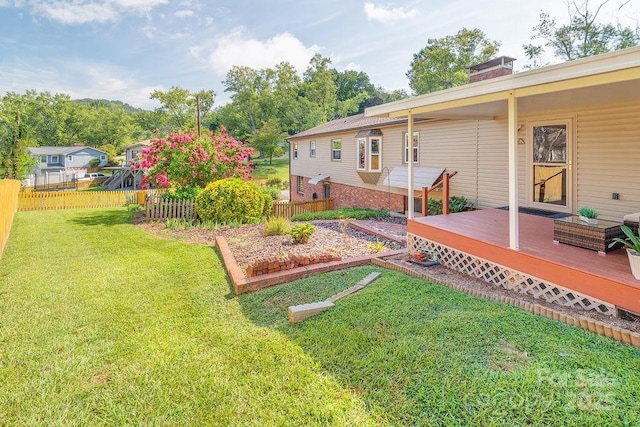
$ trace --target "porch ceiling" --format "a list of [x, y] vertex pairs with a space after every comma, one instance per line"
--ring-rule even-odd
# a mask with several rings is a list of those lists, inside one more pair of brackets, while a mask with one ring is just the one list
[[[526, 96], [518, 98], [518, 115], [542, 115], [549, 111], [594, 108], [599, 106], [635, 103], [640, 99], [640, 79], [579, 88]], [[472, 104], [415, 114], [414, 118], [494, 120], [497, 117], [507, 117], [507, 99], [501, 99], [488, 102]]]
[[570, 110], [577, 107], [586, 108], [594, 106], [621, 104], [636, 102], [640, 93], [640, 46], [610, 53], [568, 62], [552, 66], [469, 84], [382, 105], [366, 108], [365, 117], [382, 117], [399, 118], [411, 115], [415, 118], [491, 119], [501, 116], [507, 116], [507, 101], [511, 96], [518, 101], [519, 114], [533, 115], [542, 114], [551, 110]]

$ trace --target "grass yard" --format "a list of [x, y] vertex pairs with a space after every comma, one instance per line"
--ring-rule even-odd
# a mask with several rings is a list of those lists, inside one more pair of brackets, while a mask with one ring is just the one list
[[280, 158], [274, 158], [271, 165], [268, 164], [268, 158], [266, 166], [264, 163], [264, 159], [253, 159], [256, 166], [253, 173], [253, 179], [259, 183], [263, 183], [270, 178], [276, 177], [280, 178], [283, 183], [289, 181], [289, 157], [282, 157]]
[[124, 209], [18, 212], [0, 267], [0, 425], [87, 425], [319, 425], [640, 425], [640, 352], [605, 338], [507, 306], [479, 299], [390, 271], [359, 293], [343, 299], [332, 310], [294, 326], [287, 323], [286, 310], [289, 305], [317, 301], [354, 284], [375, 268], [363, 267], [316, 277], [234, 298], [217, 254], [210, 248], [161, 239], [146, 234], [128, 223], [129, 213]]

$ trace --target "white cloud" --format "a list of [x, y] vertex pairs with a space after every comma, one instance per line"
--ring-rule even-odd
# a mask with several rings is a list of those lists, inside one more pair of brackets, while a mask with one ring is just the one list
[[107, 3], [71, 3], [59, 1], [51, 3], [40, 3], [34, 4], [34, 11], [50, 19], [66, 24], [82, 24], [90, 22], [97, 22], [102, 23], [117, 19], [118, 15], [111, 5]]
[[349, 71], [361, 71], [362, 67], [358, 64], [353, 62], [351, 62], [344, 66], [344, 70]]
[[167, 0], [98, 0], [94, 1], [78, 0], [41, 1], [35, 0], [28, 4], [30, 4], [34, 13], [64, 24], [74, 25], [94, 22], [101, 23], [118, 20], [122, 14], [133, 11], [136, 13], [147, 13], [159, 5], [167, 3]]
[[414, 17], [417, 13], [415, 9], [405, 10], [407, 9], [401, 7], [395, 8], [388, 6], [377, 6], [373, 3], [367, 2], [364, 6], [364, 10], [366, 15], [369, 20], [379, 21], [384, 23], [407, 19]]
[[179, 18], [185, 18], [194, 16], [194, 11], [186, 9], [182, 10], [180, 10], [175, 12], [175, 16]]
[[[281, 62], [288, 61], [298, 70], [304, 70], [308, 65], [310, 58], [321, 49], [316, 45], [307, 47], [293, 35], [287, 32], [278, 34], [268, 40], [260, 40], [246, 36], [242, 28], [237, 28], [219, 40], [209, 57], [209, 64], [218, 75], [224, 75], [234, 66], [246, 66], [256, 69], [272, 67]], [[197, 52], [197, 49], [192, 49], [192, 52]]]

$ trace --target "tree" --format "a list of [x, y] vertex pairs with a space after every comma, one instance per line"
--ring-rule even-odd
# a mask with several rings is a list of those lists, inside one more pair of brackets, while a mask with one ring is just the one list
[[335, 118], [335, 109], [337, 101], [337, 88], [334, 77], [334, 70], [329, 68], [331, 61], [328, 57], [323, 57], [319, 54], [315, 54], [311, 59], [308, 67], [303, 76], [303, 85], [302, 90], [306, 99], [309, 104], [309, 117], [314, 122], [313, 126]]
[[[574, 1], [568, 2], [567, 7], [569, 18], [569, 24], [560, 25], [546, 11], [541, 11], [539, 23], [532, 30], [532, 38], [544, 40], [544, 46], [534, 44], [523, 45], [526, 55], [532, 62], [528, 68], [533, 68], [544, 65], [542, 59], [545, 50], [545, 46], [552, 49], [553, 55], [565, 61], [596, 55], [629, 47], [636, 46], [640, 40], [639, 28], [623, 27], [619, 24], [615, 25], [609, 23], [605, 24], [596, 22], [600, 13], [609, 0], [602, 2], [592, 11], [589, 5], [589, 0], [579, 4]], [[619, 9], [628, 3], [628, 1], [621, 5]]]
[[209, 183], [223, 178], [234, 177], [249, 179], [251, 175], [251, 165], [248, 160], [254, 150], [228, 135], [225, 128], [221, 127], [217, 133], [209, 132], [198, 138], [195, 132], [185, 133], [173, 133], [164, 138], [152, 139], [150, 147], [142, 150], [140, 161], [131, 168], [146, 170], [141, 185], [146, 186], [152, 184], [158, 188], [170, 188], [181, 190], [196, 187], [203, 188]]
[[28, 175], [32, 167], [35, 163], [35, 159], [28, 151], [27, 137], [24, 127], [21, 122], [20, 114], [11, 115], [0, 115], [0, 179], [13, 179], [22, 180]]
[[162, 127], [158, 130], [174, 132], [181, 131], [198, 130], [205, 119], [206, 114], [210, 112], [213, 106], [215, 99], [215, 92], [208, 90], [203, 90], [193, 93], [186, 89], [176, 86], [172, 86], [169, 91], [165, 92], [157, 90], [151, 93], [150, 98], [158, 100], [162, 106], [155, 110], [163, 117], [160, 123]]
[[269, 158], [269, 164], [272, 164], [273, 157], [282, 154], [282, 145], [287, 134], [281, 131], [280, 126], [276, 120], [273, 119], [268, 121], [259, 129], [257, 131], [251, 142], [252, 146], [264, 153], [264, 156]]
[[475, 64], [487, 61], [497, 54], [501, 42], [489, 40], [481, 30], [475, 29], [469, 30], [464, 28], [454, 35], [438, 39], [428, 39], [427, 44], [422, 50], [414, 55], [409, 70], [406, 75], [409, 79], [409, 85], [416, 95], [432, 92], [469, 83], [469, 67]]

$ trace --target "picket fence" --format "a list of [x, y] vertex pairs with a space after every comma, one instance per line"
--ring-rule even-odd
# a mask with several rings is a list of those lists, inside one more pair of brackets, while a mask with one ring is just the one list
[[0, 258], [1, 258], [10, 233], [15, 213], [18, 207], [18, 197], [21, 181], [4, 179], [0, 181], [0, 208]]
[[[194, 201], [190, 200], [164, 200], [160, 197], [154, 196], [146, 198], [145, 211], [147, 221], [164, 221], [168, 219], [180, 219], [191, 221], [198, 219]], [[290, 219], [293, 215], [329, 210], [333, 208], [333, 199], [325, 199], [305, 202], [274, 202], [271, 216], [275, 216]]]
[[85, 192], [67, 191], [60, 191], [58, 192], [21, 192], [18, 197], [18, 211], [25, 211], [67, 209], [121, 207], [133, 203], [144, 204], [145, 191], [89, 191]]

